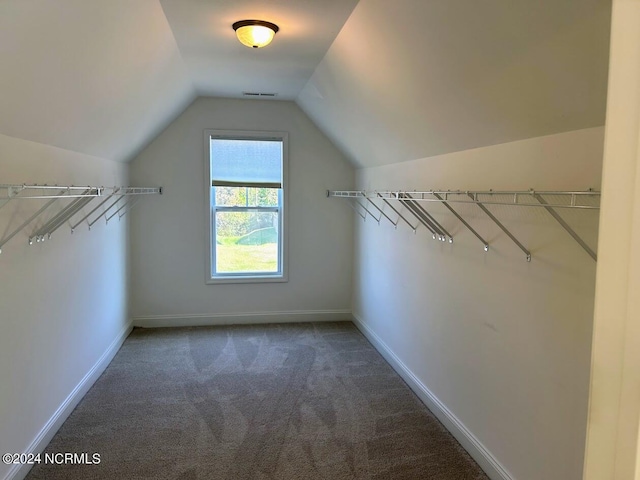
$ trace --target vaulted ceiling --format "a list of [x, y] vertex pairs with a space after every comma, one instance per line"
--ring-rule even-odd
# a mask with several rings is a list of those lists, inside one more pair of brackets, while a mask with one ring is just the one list
[[610, 0], [428, 0], [402, 0], [391, 4], [386, 0], [362, 0], [357, 7], [299, 97], [298, 103], [338, 146], [359, 166], [387, 164], [573, 130], [604, 125], [605, 113], [611, 4]]
[[[199, 95], [233, 97], [240, 96], [244, 92], [257, 92], [276, 93], [278, 99], [295, 100], [334, 40], [356, 4], [358, 0], [233, 0], [215, 0], [211, 1], [195, 0], [160, 0], [188, 71]], [[257, 50], [244, 47], [237, 40], [231, 26], [235, 21], [255, 18], [269, 21], [278, 25], [280, 29], [272, 46]]]
[[195, 91], [160, 4], [157, 0], [7, 0], [0, 3], [0, 133], [109, 159], [126, 160], [151, 139], [195, 97]]
[[[1, 0], [0, 9], [0, 133], [105, 158], [127, 162], [199, 95], [239, 97], [246, 91], [277, 93], [277, 99], [295, 100], [357, 166], [378, 165], [603, 124], [606, 93], [610, 0], [541, 0], [535, 1], [465, 0], [183, 0]], [[272, 45], [258, 50], [247, 49], [236, 41], [231, 23], [248, 17], [273, 21], [281, 27]]]

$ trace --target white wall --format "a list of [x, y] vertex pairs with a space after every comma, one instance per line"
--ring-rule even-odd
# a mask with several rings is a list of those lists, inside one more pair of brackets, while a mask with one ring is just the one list
[[640, 479], [640, 348], [640, 260], [638, 247], [640, 239], [640, 1], [613, 0], [611, 56], [603, 173], [603, 199], [599, 248], [600, 261], [597, 273], [588, 433], [585, 463], [585, 480], [623, 480]]
[[[3, 247], [0, 262], [0, 452], [32, 452], [34, 447], [43, 447], [59, 425], [53, 417], [52, 430], [42, 430], [57, 412], [64, 417], [70, 410], [58, 411], [66, 400], [69, 407], [80, 398], [68, 398], [107, 350], [127, 332], [127, 284], [126, 223], [112, 222], [107, 226], [101, 221], [90, 232], [84, 227], [79, 227], [72, 237], [68, 228], [63, 227], [46, 243], [27, 246], [27, 236], [44, 220], [40, 218]], [[106, 160], [56, 148], [0, 135], [0, 182], [12, 184], [33, 183], [92, 185], [120, 185], [126, 182], [126, 166]], [[44, 204], [42, 200], [14, 200], [0, 209], [0, 237], [4, 237]], [[8, 465], [0, 464], [0, 478], [5, 478], [10, 469]], [[47, 219], [57, 212], [52, 205]]]
[[[515, 480], [576, 480], [581, 478], [585, 433], [596, 264], [543, 209], [503, 207], [489, 207], [532, 253], [532, 263], [526, 263], [524, 254], [475, 206], [456, 207], [490, 243], [490, 251], [484, 254], [481, 243], [439, 204], [428, 208], [455, 237], [453, 246], [434, 241], [423, 227], [415, 235], [404, 225], [395, 230], [389, 223], [357, 222], [355, 246], [354, 316], [421, 382]], [[599, 189], [603, 147], [603, 128], [599, 127], [357, 171], [357, 186], [364, 189], [489, 189], [502, 190], [535, 188], [539, 190]], [[563, 216], [595, 249], [598, 212], [563, 212]]]
[[[326, 197], [326, 189], [353, 187], [353, 169], [336, 149], [293, 102], [199, 98], [137, 157], [131, 164], [132, 181], [162, 185], [165, 191], [159, 200], [133, 211], [131, 237], [132, 273], [132, 311], [135, 325], [166, 325], [250, 321], [275, 321], [329, 318], [350, 318], [353, 227], [351, 215]], [[289, 133], [288, 258], [289, 281], [285, 283], [205, 285], [205, 273], [208, 269], [206, 253], [206, 209], [204, 185], [204, 129], [284, 131]], [[289, 312], [289, 315], [263, 316], [270, 312]]]

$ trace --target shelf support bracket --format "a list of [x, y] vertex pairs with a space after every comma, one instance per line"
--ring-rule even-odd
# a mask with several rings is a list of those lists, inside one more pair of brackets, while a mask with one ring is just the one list
[[119, 203], [122, 198], [124, 198], [124, 196], [118, 196], [118, 198], [107, 207], [101, 214], [88, 224], [89, 230], [90, 230], [93, 225], [101, 218], [106, 215], [106, 213], [118, 203]]
[[453, 238], [451, 234], [427, 211], [425, 207], [424, 207], [414, 200], [412, 196], [408, 193], [405, 193], [405, 196], [411, 199], [414, 206], [420, 213], [424, 215], [425, 219], [433, 226], [435, 230], [439, 231], [442, 238], [441, 240], [446, 242], [446, 237], [449, 237], [449, 243], [453, 243]]
[[444, 206], [468, 229], [483, 243], [484, 249], [485, 252], [489, 250], [489, 246], [488, 242], [483, 239], [464, 219], [464, 218], [456, 212], [442, 196], [434, 192], [434, 197], [441, 201]]
[[[0, 254], [1, 252], [1, 248], [16, 235], [21, 231], [37, 217], [60, 198], [54, 198], [50, 200], [37, 211], [32, 215], [4, 239], [0, 240]], [[66, 190], [61, 190], [58, 195], [62, 195]]]
[[106, 223], [110, 222], [109, 221], [109, 220], [119, 214], [119, 212], [126, 208], [128, 206], [127, 205], [135, 203], [135, 200], [126, 199], [125, 201], [114, 213], [107, 217], [105, 215]]
[[366, 206], [359, 201], [355, 199], [355, 203], [361, 207], [367, 213], [378, 223], [379, 226], [380, 222], [380, 218], [376, 218], [375, 215], [372, 214], [370, 210], [366, 208]]
[[413, 204], [405, 200], [401, 200], [409, 212], [431, 233], [434, 239], [438, 238], [439, 240], [441, 237], [441, 233], [436, 231], [419, 213], [415, 208]]
[[378, 197], [382, 198], [383, 202], [391, 208], [399, 217], [400, 218], [412, 229], [413, 233], [416, 233], [417, 226], [414, 227], [387, 199], [381, 197], [383, 196], [378, 193], [377, 192]]
[[127, 209], [125, 209], [125, 211], [120, 214], [119, 213], [118, 219], [120, 219], [132, 210], [135, 205], [137, 204], [140, 199], [140, 197], [138, 196], [131, 201]]
[[513, 235], [478, 199], [477, 201], [477, 197], [470, 193], [467, 193], [468, 197], [472, 199], [485, 214], [507, 235], [526, 255], [527, 262], [531, 262], [531, 254]]
[[[544, 207], [550, 214], [571, 236], [591, 257], [595, 261], [597, 262], [597, 255], [582, 239], [566, 222], [552, 207], [548, 206], [548, 202], [538, 193], [532, 192], [531, 194], [540, 204], [544, 205]], [[572, 203], [575, 203], [575, 195], [572, 199]]]
[[71, 232], [73, 233], [76, 228], [87, 219], [102, 206], [116, 193], [117, 193], [119, 189], [116, 189], [113, 193], [109, 195], [94, 208], [91, 211], [75, 224], [71, 226]]
[[420, 216], [418, 214], [414, 209], [413, 205], [408, 202], [408, 201], [403, 199], [403, 197], [398, 197], [398, 200], [403, 203], [406, 208], [426, 229], [430, 231], [434, 239], [436, 239], [436, 235], [440, 236], [440, 234], [438, 233]]
[[82, 193], [80, 197], [77, 197], [50, 220], [32, 234], [29, 238], [29, 244], [32, 244], [34, 237], [37, 241], [44, 240], [45, 234], [50, 238], [53, 233], [68, 220], [93, 199], [93, 193], [96, 190], [87, 189]]
[[385, 213], [381, 208], [377, 205], [367, 196], [366, 197], [367, 201], [376, 209], [377, 209], [379, 213], [387, 219], [394, 227], [395, 228], [397, 228], [397, 221], [395, 222], [387, 215]]
[[399, 193], [398, 198], [417, 219], [431, 232], [434, 240], [446, 241], [447, 234], [443, 231], [434, 223], [430, 220], [430, 216], [428, 214], [407, 192], [403, 193]]
[[364, 221], [366, 221], [366, 217], [357, 209], [353, 202], [349, 201], [348, 204]]

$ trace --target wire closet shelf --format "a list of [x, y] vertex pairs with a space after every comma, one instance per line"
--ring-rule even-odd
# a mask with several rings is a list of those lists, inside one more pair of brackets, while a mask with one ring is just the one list
[[[4, 245], [34, 222], [40, 217], [44, 218], [46, 212], [51, 211], [52, 207], [60, 202], [66, 203], [58, 212], [32, 231], [28, 236], [28, 243], [43, 242], [51, 238], [54, 232], [66, 224], [70, 225], [71, 233], [85, 221], [89, 229], [103, 217], [107, 223], [114, 217], [121, 218], [132, 209], [142, 196], [147, 195], [162, 194], [162, 187], [147, 187], [113, 186], [115, 187], [34, 184], [28, 185], [0, 184], [0, 209], [12, 202], [24, 200], [49, 200], [18, 226], [0, 239], [0, 254]], [[101, 199], [89, 212], [81, 216], [84, 208], [89, 206], [95, 199]]]
[[[348, 203], [364, 221], [369, 215], [379, 224], [383, 217], [396, 227], [401, 220], [415, 232], [421, 224], [431, 233], [434, 240], [453, 243], [453, 237], [424, 207], [430, 203], [440, 203], [461, 222], [483, 245], [485, 253], [489, 250], [489, 244], [465, 219], [453, 205], [468, 204], [476, 206], [499, 227], [526, 256], [526, 261], [531, 262], [531, 253], [512, 233], [485, 205], [495, 205], [544, 208], [562, 227], [589, 255], [593, 260], [597, 261], [596, 253], [559, 214], [555, 209], [569, 209], [590, 211], [599, 210], [601, 193], [595, 190], [577, 191], [537, 191], [532, 189], [505, 191], [436, 190], [416, 191], [389, 190], [383, 191], [343, 190], [327, 191], [327, 196], [352, 200]], [[409, 218], [417, 219], [415, 226]], [[553, 197], [554, 201], [549, 201], [547, 197]]]

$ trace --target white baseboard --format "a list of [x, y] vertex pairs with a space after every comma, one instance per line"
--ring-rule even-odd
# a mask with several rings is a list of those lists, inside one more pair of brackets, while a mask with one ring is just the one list
[[156, 315], [132, 317], [132, 326], [145, 328], [168, 327], [205, 326], [251, 324], [282, 323], [307, 322], [346, 321], [351, 321], [352, 317], [351, 310], [311, 310], [307, 311], [294, 311], [215, 314]]
[[382, 340], [379, 336], [364, 323], [357, 315], [353, 314], [353, 321], [356, 326], [403, 379], [429, 409], [444, 425], [492, 480], [514, 480], [511, 475], [492, 454], [473, 434], [418, 378]]
[[[132, 325], [127, 325], [108, 347], [107, 349], [59, 407], [24, 452], [36, 454], [40, 453], [44, 450], [61, 426], [109, 364], [122, 345], [132, 329]], [[3, 480], [21, 480], [25, 478], [32, 466], [33, 465], [19, 465], [15, 464], [9, 471]]]

